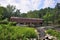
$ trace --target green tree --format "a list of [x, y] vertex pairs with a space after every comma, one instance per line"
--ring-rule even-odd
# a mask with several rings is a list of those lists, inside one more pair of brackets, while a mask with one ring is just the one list
[[30, 11], [27, 13], [27, 17], [30, 18], [39, 18], [38, 13], [38, 11], [36, 10], [32, 11]]
[[4, 16], [3, 17], [4, 13], [6, 15], [5, 13], [7, 12], [6, 8], [2, 7], [0, 7], [0, 19], [1, 21]]
[[15, 6], [11, 5], [7, 5], [6, 9], [7, 11], [6, 16], [5, 14], [6, 18], [9, 18], [13, 16], [16, 17], [20, 17], [20, 10], [15, 8]]
[[16, 12], [14, 12], [13, 16], [18, 17], [22, 16], [20, 14], [20, 10], [17, 9]]
[[54, 19], [55, 23], [59, 23], [60, 21], [60, 3], [57, 3], [54, 9], [55, 10], [55, 14], [54, 18], [55, 20]]
[[13, 6], [10, 5], [7, 5], [6, 10], [7, 8], [7, 16], [9, 19], [12, 15], [13, 16], [15, 9], [16, 9], [15, 6], [11, 5]]
[[26, 18], [27, 16], [27, 14], [26, 13], [22, 13], [21, 16], [22, 17]]

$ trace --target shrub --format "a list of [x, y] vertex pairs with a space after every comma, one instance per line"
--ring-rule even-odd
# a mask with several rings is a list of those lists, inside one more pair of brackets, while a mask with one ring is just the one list
[[47, 30], [47, 33], [53, 36], [57, 37], [58, 40], [60, 40], [60, 32], [57, 31], [52, 29], [48, 29], [50, 30]]
[[16, 22], [9, 22], [8, 26], [9, 25], [12, 26], [16, 26]]
[[21, 27], [15, 26], [5, 25], [1, 24], [0, 27], [0, 40], [19, 40], [20, 38], [24, 39], [29, 38], [36, 38], [37, 37], [37, 33], [36, 33], [34, 28], [25, 27]]

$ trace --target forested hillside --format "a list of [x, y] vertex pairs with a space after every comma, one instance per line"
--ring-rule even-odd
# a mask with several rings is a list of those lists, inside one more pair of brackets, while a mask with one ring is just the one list
[[4, 7], [0, 6], [0, 20], [2, 20], [8, 18], [8, 19], [13, 16], [15, 17], [19, 17], [32, 18], [40, 18], [44, 19], [45, 24], [46, 23], [50, 22], [54, 24], [60, 24], [60, 3], [57, 3], [55, 7], [56, 8], [49, 8], [51, 7], [45, 8], [43, 8], [39, 10], [30, 11], [26, 13], [21, 13], [19, 9], [16, 9], [16, 7], [12, 5], [7, 5], [7, 7]]
[[43, 18], [45, 21], [45, 23], [49, 22], [53, 23], [60, 24], [60, 3], [57, 3], [55, 7], [56, 8], [50, 8], [50, 7], [38, 10], [30, 11], [26, 13], [21, 14], [22, 17], [33, 18]]

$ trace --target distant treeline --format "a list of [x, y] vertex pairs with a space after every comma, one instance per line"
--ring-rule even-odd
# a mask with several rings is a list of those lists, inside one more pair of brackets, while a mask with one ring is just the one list
[[31, 18], [41, 18], [45, 20], [44, 22], [47, 23], [49, 22], [54, 24], [57, 23], [55, 24], [60, 24], [60, 3], [57, 3], [55, 7], [54, 8], [50, 8], [50, 7], [38, 10], [30, 11], [26, 13], [21, 13], [20, 10], [15, 8], [15, 6], [11, 5], [7, 5], [7, 7], [4, 7], [0, 6], [0, 20], [2, 20], [8, 18], [8, 20], [11, 16], [18, 17]]

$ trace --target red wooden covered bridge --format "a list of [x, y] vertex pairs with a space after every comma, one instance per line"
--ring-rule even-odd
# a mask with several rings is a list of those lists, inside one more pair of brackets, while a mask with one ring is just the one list
[[16, 17], [12, 17], [11, 16], [10, 21], [15, 22], [17, 22], [17, 24], [29, 25], [41, 26], [43, 23], [43, 19], [37, 18], [26, 18]]

